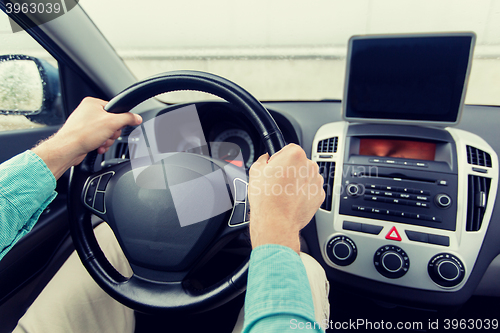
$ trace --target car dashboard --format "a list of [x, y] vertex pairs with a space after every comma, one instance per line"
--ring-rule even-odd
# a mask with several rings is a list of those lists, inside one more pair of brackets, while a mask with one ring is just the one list
[[[484, 276], [494, 276], [500, 272], [497, 256], [500, 252], [497, 239], [500, 234], [499, 216], [495, 212], [498, 184], [498, 144], [495, 136], [498, 107], [463, 106], [475, 35], [470, 33], [417, 35], [357, 36], [350, 38], [347, 59], [344, 101], [297, 102], [269, 102], [264, 104], [281, 130], [285, 141], [299, 144], [313, 161], [317, 162], [324, 181], [325, 199], [312, 221], [302, 232], [304, 242], [303, 251], [308, 252], [324, 267], [329, 280], [337, 286], [389, 303], [428, 308], [455, 306], [465, 303], [476, 291], [491, 296], [500, 296], [500, 286], [490, 279], [481, 282]], [[206, 154], [247, 169], [266, 150], [259, 135], [241, 111], [228, 102], [211, 101], [194, 103], [201, 130], [197, 138], [190, 133], [171, 150], [159, 148], [157, 153], [180, 151], [193, 152], [192, 147], [198, 147], [197, 153]], [[143, 114], [146, 123], [154, 119], [156, 133], [169, 132], [168, 124], [161, 116], [182, 108], [192, 108], [192, 103], [174, 105]], [[130, 154], [133, 160], [136, 141], [128, 139]]]
[[[391, 124], [392, 125], [350, 123], [342, 120], [340, 100], [318, 102], [272, 102], [264, 103], [282, 131], [286, 141], [300, 144], [311, 159], [317, 162], [324, 178], [325, 200], [312, 222], [302, 231], [306, 250], [322, 264], [331, 283], [351, 291], [365, 293], [374, 298], [397, 304], [428, 307], [450, 306], [465, 303], [477, 290], [486, 290], [489, 296], [500, 296], [500, 286], [492, 280], [480, 282], [484, 274], [496, 274], [499, 265], [493, 260], [500, 252], [497, 240], [500, 233], [495, 212], [498, 182], [498, 161], [494, 127], [479, 120], [490, 118], [490, 124], [495, 124], [498, 108], [483, 106], [465, 106], [460, 128], [441, 128]], [[243, 146], [246, 167], [266, 151], [257, 133], [248, 125], [242, 113], [228, 102], [207, 101], [195, 103], [207, 142], [244, 140], [251, 148]], [[365, 150], [363, 140], [378, 140], [383, 143], [404, 141], [418, 145], [410, 149], [407, 144], [401, 147], [421, 155], [423, 149], [430, 144], [436, 152], [434, 161], [394, 156], [402, 152], [394, 151], [383, 158]], [[127, 158], [130, 154], [125, 150], [128, 130], [115, 147], [105, 158]], [[172, 106], [143, 114], [145, 121], [186, 105]]]

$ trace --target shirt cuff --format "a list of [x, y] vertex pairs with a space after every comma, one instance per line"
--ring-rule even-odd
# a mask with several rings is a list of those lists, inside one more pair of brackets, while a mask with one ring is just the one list
[[0, 222], [0, 259], [26, 234], [32, 229], [41, 214], [57, 195], [55, 191], [56, 184], [56, 180], [52, 173], [48, 168], [43, 160], [35, 153], [29, 150], [14, 157], [0, 165], [0, 199], [2, 203], [2, 210], [0, 214], [2, 218]]
[[268, 244], [257, 247], [253, 250], [251, 255], [245, 304], [245, 317], [244, 332], [248, 332], [260, 321], [270, 322], [273, 317], [286, 326], [280, 331], [284, 332], [291, 328], [292, 322], [314, 322], [314, 309], [309, 282], [305, 268], [298, 254], [290, 248], [275, 244]]

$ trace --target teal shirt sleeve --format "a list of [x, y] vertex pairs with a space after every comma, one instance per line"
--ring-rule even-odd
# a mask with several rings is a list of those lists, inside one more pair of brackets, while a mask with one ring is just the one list
[[29, 150], [14, 157], [0, 165], [0, 261], [15, 244], [20, 239], [32, 229], [40, 215], [43, 211], [57, 195], [55, 191], [56, 181], [52, 173], [41, 158], [33, 152]]
[[245, 303], [245, 316], [243, 333], [249, 333], [294, 332], [302, 330], [310, 332], [323, 332], [319, 323], [315, 323], [314, 308], [310, 286], [305, 268], [298, 254], [288, 247], [272, 244], [256, 247], [251, 254]]

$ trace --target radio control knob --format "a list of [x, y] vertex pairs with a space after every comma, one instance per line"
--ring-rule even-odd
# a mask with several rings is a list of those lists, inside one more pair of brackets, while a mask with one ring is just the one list
[[438, 206], [442, 208], [448, 208], [451, 204], [452, 201], [450, 196], [446, 194], [442, 193], [441, 194], [437, 194], [435, 197], [435, 201]]
[[446, 287], [452, 287], [458, 285], [463, 279], [465, 275], [464, 267], [462, 263], [456, 256], [447, 253], [443, 253], [435, 256], [431, 259], [428, 265], [428, 272], [433, 281], [439, 285]]
[[386, 277], [391, 278], [399, 278], [406, 274], [409, 269], [409, 259], [406, 253], [400, 248], [396, 246], [391, 245], [387, 245], [382, 247], [377, 250], [374, 256], [374, 263], [375, 267], [379, 273]]
[[328, 242], [327, 249], [327, 254], [330, 260], [336, 264], [341, 266], [345, 266], [349, 265], [356, 259], [357, 255], [357, 248], [354, 242], [349, 237], [345, 236], [336, 236]]
[[347, 194], [351, 196], [357, 196], [361, 194], [361, 188], [359, 184], [348, 184], [346, 188]]

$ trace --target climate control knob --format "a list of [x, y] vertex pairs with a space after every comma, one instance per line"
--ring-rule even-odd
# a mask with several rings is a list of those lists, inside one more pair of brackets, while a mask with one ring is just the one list
[[433, 257], [429, 262], [428, 267], [428, 271], [429, 275], [434, 282], [441, 286], [446, 287], [452, 287], [458, 285], [463, 279], [465, 275], [465, 269], [463, 263], [455, 256], [451, 254], [446, 253], [442, 253]]
[[442, 193], [441, 194], [437, 194], [435, 197], [435, 202], [439, 207], [443, 208], [447, 208], [451, 205], [452, 201], [450, 196], [446, 194]]
[[351, 264], [356, 259], [357, 255], [357, 248], [353, 240], [346, 236], [336, 236], [329, 241], [327, 245], [327, 254], [330, 260], [334, 263], [341, 266], [346, 266]]
[[410, 264], [409, 259], [406, 253], [399, 247], [392, 245], [387, 245], [382, 247], [377, 250], [374, 256], [374, 263], [375, 267], [379, 273], [388, 278], [399, 278], [406, 274], [409, 269]]

